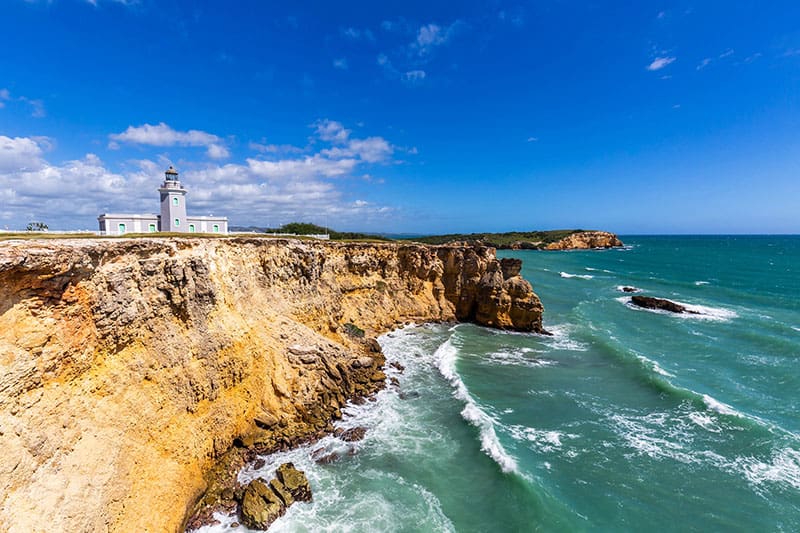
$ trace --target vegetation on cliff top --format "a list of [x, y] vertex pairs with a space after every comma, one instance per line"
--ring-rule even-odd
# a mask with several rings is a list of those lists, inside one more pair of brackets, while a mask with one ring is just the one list
[[502, 249], [521, 244], [523, 248], [542, 248], [548, 244], [558, 241], [570, 235], [588, 230], [576, 229], [561, 230], [495, 233], [448, 234], [413, 238], [408, 240], [429, 244], [444, 244], [454, 242], [480, 243]]
[[231, 232], [252, 232], [270, 234], [318, 235], [329, 235], [331, 240], [355, 240], [388, 241], [393, 240], [380, 235], [357, 232], [341, 232], [325, 227], [310, 223], [296, 222], [292, 222], [281, 226], [277, 228], [270, 228], [251, 226], [246, 227], [234, 226], [230, 228]]

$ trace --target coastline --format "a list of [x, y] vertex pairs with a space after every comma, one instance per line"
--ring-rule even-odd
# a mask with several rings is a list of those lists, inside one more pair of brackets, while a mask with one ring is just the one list
[[[402, 322], [468, 320], [499, 328], [541, 330], [541, 303], [519, 274], [519, 261], [497, 261], [493, 249], [484, 247], [341, 243], [247, 239], [156, 239], [6, 242], [0, 246], [0, 277], [3, 281], [2, 346], [13, 356], [4, 369], [9, 384], [0, 400], [11, 407], [0, 412], [2, 426], [17, 428], [0, 436], [6, 453], [0, 463], [20, 463], [13, 476], [4, 477], [4, 510], [0, 522], [5, 528], [50, 526], [63, 529], [181, 530], [195, 501], [214, 505], [216, 495], [203, 496], [210, 483], [207, 474], [235, 443], [265, 449], [281, 447], [326, 429], [348, 399], [370, 393], [386, 378], [371, 337]], [[59, 486], [84, 486], [79, 497], [53, 504], [63, 493]], [[86, 464], [98, 467], [90, 486], [79, 469]], [[237, 460], [218, 466], [230, 470]], [[87, 510], [84, 501], [97, 503]]]

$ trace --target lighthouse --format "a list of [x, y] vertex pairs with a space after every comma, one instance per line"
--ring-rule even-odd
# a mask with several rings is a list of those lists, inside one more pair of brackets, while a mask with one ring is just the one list
[[181, 184], [178, 178], [178, 173], [172, 165], [165, 172], [165, 179], [161, 186], [158, 190], [160, 194], [160, 226], [159, 231], [166, 232], [188, 232], [189, 228], [187, 223], [186, 208], [186, 189], [182, 188]]

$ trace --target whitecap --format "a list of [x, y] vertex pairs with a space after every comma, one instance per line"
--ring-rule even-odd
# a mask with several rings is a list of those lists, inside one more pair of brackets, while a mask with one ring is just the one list
[[545, 359], [533, 358], [527, 355], [528, 353], [535, 352], [532, 348], [524, 348], [512, 349], [506, 348], [486, 354], [482, 361], [484, 361], [502, 365], [523, 366], [534, 368], [544, 367], [554, 365], [554, 361]]
[[703, 394], [702, 397], [705, 404], [708, 408], [721, 414], [743, 418], [745, 417], [744, 415], [729, 405], [719, 401], [712, 397], [706, 394]]
[[534, 450], [542, 452], [549, 453], [561, 448], [563, 438], [574, 438], [578, 435], [568, 434], [553, 430], [542, 430], [521, 425], [513, 425], [508, 427], [509, 432], [515, 440], [532, 443]]
[[672, 374], [663, 369], [658, 363], [646, 357], [641, 355], [637, 355], [637, 357], [645, 366], [649, 368], [656, 373], [663, 376], [668, 377], [676, 377]]
[[449, 339], [436, 350], [434, 355], [438, 362], [438, 367], [442, 376], [449, 381], [454, 388], [453, 395], [464, 402], [465, 406], [461, 412], [461, 417], [480, 430], [481, 450], [496, 462], [504, 473], [518, 472], [516, 460], [506, 452], [499, 440], [496, 433], [493, 420], [477, 404], [469, 393], [467, 387], [456, 372], [456, 362], [459, 350], [452, 344], [452, 339]]
[[585, 275], [571, 274], [563, 271], [559, 273], [562, 278], [573, 278], [587, 279], [592, 279], [595, 277], [592, 275]]
[[800, 332], [800, 327], [791, 326], [791, 330], [792, 329], [796, 331]]
[[707, 281], [696, 281], [695, 280], [694, 285], [699, 286], [707, 285], [710, 283]]
[[588, 351], [588, 345], [572, 339], [569, 335], [572, 328], [570, 325], [545, 326], [552, 336], [542, 336], [541, 339], [543, 343], [551, 349], [567, 351]]
[[787, 484], [795, 489], [800, 489], [800, 451], [790, 448], [786, 448], [776, 451], [769, 462], [759, 460], [753, 457], [740, 457], [736, 459], [735, 464], [752, 484], [759, 485], [765, 482], [770, 482]]
[[585, 267], [585, 270], [590, 271], [598, 271], [606, 273], [613, 273], [612, 271], [605, 269], [596, 268], [590, 267]]
[[694, 411], [690, 413], [689, 412], [688, 417], [692, 422], [706, 430], [715, 433], [720, 433], [722, 430], [718, 425], [716, 420], [711, 416], [707, 414]]

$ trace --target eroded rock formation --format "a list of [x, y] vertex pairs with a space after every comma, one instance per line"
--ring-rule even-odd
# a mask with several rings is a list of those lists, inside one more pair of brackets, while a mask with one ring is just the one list
[[216, 481], [234, 473], [251, 450], [275, 450], [330, 431], [345, 401], [371, 393], [384, 385], [383, 357], [373, 337], [405, 321], [468, 320], [500, 328], [541, 331], [542, 306], [514, 260], [496, 261], [492, 248], [480, 247], [326, 243], [259, 239], [157, 239], [8, 241], [0, 243], [0, 450], [0, 530], [51, 531], [178, 531], [194, 509], [217, 503], [225, 488], [214, 491]]
[[545, 248], [547, 250], [563, 250], [586, 249], [609, 248], [623, 246], [622, 242], [615, 234], [602, 231], [584, 231], [571, 234], [556, 242], [548, 244]]

